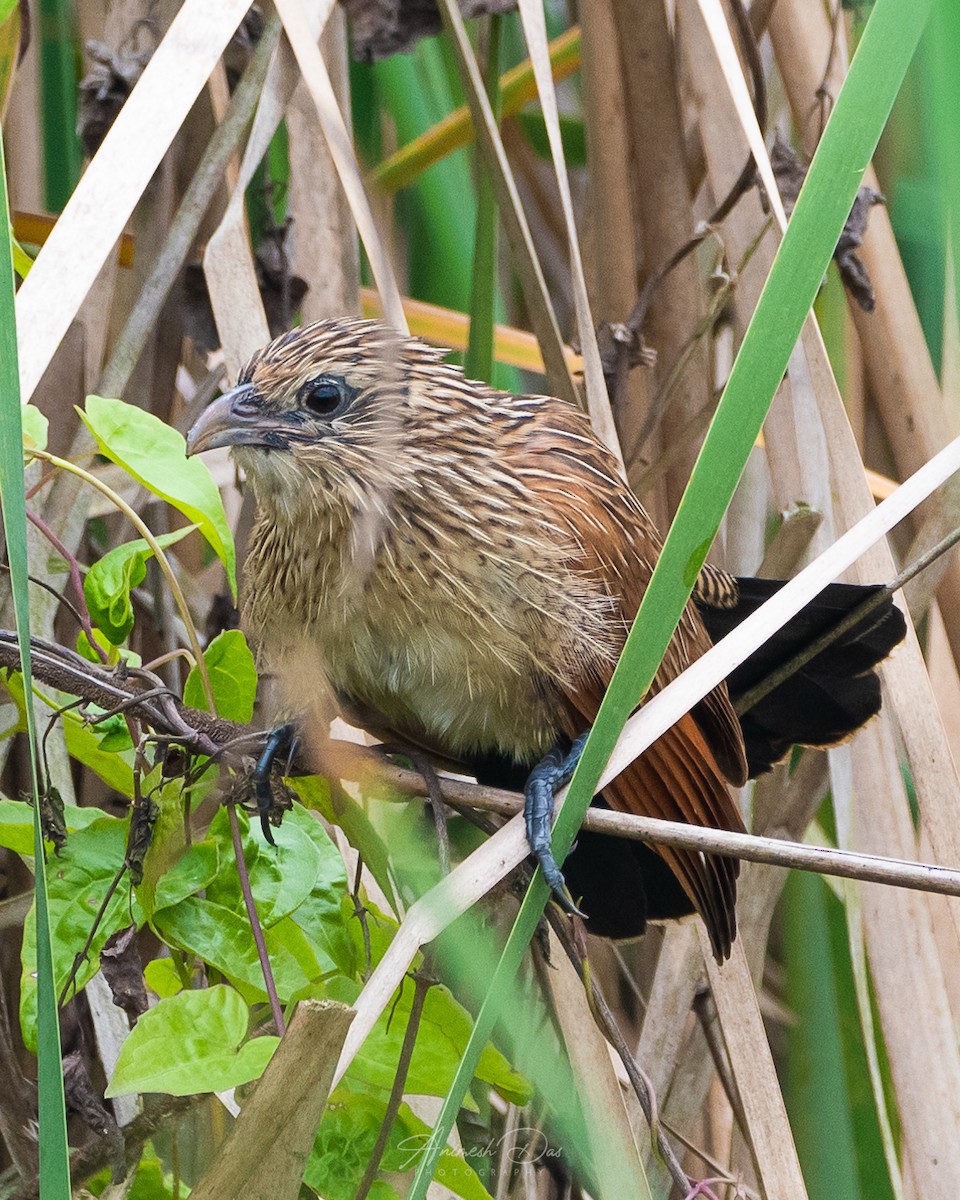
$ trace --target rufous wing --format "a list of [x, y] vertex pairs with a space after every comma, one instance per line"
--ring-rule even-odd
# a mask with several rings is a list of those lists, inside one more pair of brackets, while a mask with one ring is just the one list
[[[596, 443], [578, 455], [570, 452], [569, 424], [583, 446], [583, 417], [558, 401], [547, 430], [540, 428], [525, 448], [529, 456], [550, 463], [550, 470], [531, 470], [528, 485], [539, 489], [556, 525], [569, 531], [572, 547], [567, 564], [602, 583], [614, 604], [621, 645], [636, 614], [660, 549], [660, 540], [646, 513], [620, 478], [614, 460]], [[744, 826], [729, 784], [745, 782], [747, 771], [741, 729], [723, 684], [687, 714], [604, 789], [604, 799], [613, 810], [719, 829], [742, 831]], [[701, 853], [656, 846], [704, 920], [717, 959], [727, 958], [735, 932], [737, 860]], [[594, 722], [613, 669], [611, 662], [590, 668], [573, 685], [562, 688], [566, 733], [575, 738]], [[651, 688], [657, 692], [712, 644], [692, 603], [688, 605]], [[562, 463], [563, 487], [556, 483]]]

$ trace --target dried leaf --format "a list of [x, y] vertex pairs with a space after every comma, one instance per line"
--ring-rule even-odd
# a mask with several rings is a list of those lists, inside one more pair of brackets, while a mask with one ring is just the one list
[[100, 958], [101, 970], [110, 988], [114, 1003], [125, 1012], [132, 1028], [148, 1007], [142, 964], [136, 942], [136, 925], [130, 925], [113, 934], [104, 945]]
[[125, 1144], [123, 1135], [113, 1114], [105, 1103], [102, 1094], [94, 1087], [85, 1062], [79, 1052], [72, 1052], [64, 1057], [62, 1062], [65, 1097], [69, 1111], [77, 1115], [92, 1132], [107, 1143], [114, 1182], [118, 1182], [125, 1174]]
[[[854, 251], [862, 244], [866, 232], [869, 212], [873, 205], [885, 202], [882, 194], [871, 187], [860, 187], [833, 256], [845, 286], [853, 298], [864, 311], [872, 312], [876, 304], [870, 280], [864, 265]], [[807, 169], [798, 155], [778, 132], [771, 151], [771, 162], [787, 215], [791, 213], [805, 178]]]
[[[360, 61], [372, 61], [411, 50], [419, 39], [439, 33], [442, 27], [441, 17], [435, 0], [341, 0], [349, 18], [354, 58]], [[517, 0], [459, 0], [459, 7], [464, 18], [508, 12], [515, 9]]]

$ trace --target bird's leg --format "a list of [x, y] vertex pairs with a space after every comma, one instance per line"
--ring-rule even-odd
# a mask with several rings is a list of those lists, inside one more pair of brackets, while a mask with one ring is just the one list
[[555, 860], [551, 846], [552, 819], [555, 796], [570, 780], [579, 761], [588, 736], [588, 731], [577, 738], [565, 754], [561, 743], [554, 746], [532, 770], [524, 787], [524, 814], [528, 842], [557, 901], [564, 910], [575, 915], [583, 916], [567, 893], [563, 876]]
[[388, 756], [398, 754], [408, 759], [412, 766], [422, 777], [426, 786], [431, 811], [436, 829], [441, 873], [446, 876], [450, 870], [450, 846], [446, 807], [437, 770], [427, 756], [415, 748], [398, 743], [383, 743], [379, 748], [382, 753]]
[[267, 842], [272, 845], [276, 844], [270, 828], [269, 814], [274, 802], [271, 781], [271, 772], [278, 755], [286, 754], [289, 762], [296, 748], [295, 727], [291, 722], [277, 727], [270, 731], [264, 748], [257, 761], [254, 774], [255, 786], [255, 793], [262, 831]]

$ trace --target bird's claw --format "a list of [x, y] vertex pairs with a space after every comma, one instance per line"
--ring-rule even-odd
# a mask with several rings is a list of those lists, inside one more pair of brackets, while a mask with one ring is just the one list
[[555, 900], [566, 913], [584, 918], [585, 914], [577, 907], [567, 890], [563, 875], [553, 855], [551, 839], [554, 798], [557, 792], [569, 782], [579, 761], [588, 734], [582, 734], [565, 755], [558, 745], [552, 749], [531, 772], [524, 789], [524, 813], [528, 843], [539, 864]]
[[266, 841], [271, 845], [276, 845], [270, 826], [269, 815], [274, 805], [273, 789], [271, 783], [272, 768], [277, 756], [283, 753], [291, 754], [295, 743], [295, 726], [289, 723], [277, 727], [269, 732], [265, 746], [257, 761], [254, 773], [255, 794], [262, 832]]

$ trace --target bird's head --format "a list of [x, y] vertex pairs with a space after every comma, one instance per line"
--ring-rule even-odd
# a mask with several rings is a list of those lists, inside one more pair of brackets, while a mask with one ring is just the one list
[[259, 502], [294, 520], [319, 506], [354, 508], [395, 487], [405, 471], [414, 469], [411, 452], [422, 428], [423, 401], [431, 406], [425, 381], [442, 388], [448, 374], [453, 382], [460, 373], [442, 362], [443, 352], [370, 320], [328, 320], [286, 333], [259, 350], [241, 371], [237, 384], [204, 411], [187, 435], [187, 454], [228, 445], [253, 486]]

